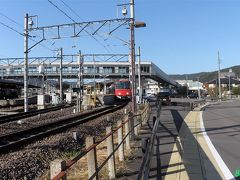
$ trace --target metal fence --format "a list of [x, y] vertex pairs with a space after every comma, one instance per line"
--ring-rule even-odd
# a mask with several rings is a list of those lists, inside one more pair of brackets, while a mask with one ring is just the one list
[[[118, 150], [118, 158], [119, 162], [124, 161], [124, 149], [129, 150], [131, 149], [130, 141], [134, 136], [138, 134], [138, 131], [142, 124], [146, 123], [150, 115], [151, 108], [148, 103], [145, 108], [137, 115], [125, 114], [125, 117], [123, 121], [121, 120], [117, 122], [117, 126], [114, 130], [111, 126], [106, 127], [106, 135], [99, 140], [100, 141], [95, 142], [95, 137], [90, 136], [86, 137], [86, 146], [82, 153], [77, 156], [68, 162], [61, 160], [56, 160], [51, 163], [50, 172], [51, 179], [57, 180], [60, 179], [67, 179], [67, 171], [78, 161], [83, 157], [87, 156], [87, 160], [88, 178], [91, 179], [99, 179], [99, 173], [107, 163], [108, 165], [108, 179], [112, 179], [116, 178], [116, 171], [115, 156]], [[105, 146], [107, 150], [107, 156], [105, 160], [100, 164], [97, 160], [97, 148], [101, 143], [105, 143]], [[114, 134], [117, 135], [117, 139], [114, 139]], [[118, 144], [115, 147], [114, 144]]]
[[155, 116], [153, 116], [153, 123], [152, 134], [147, 144], [146, 150], [144, 155], [143, 159], [139, 172], [137, 179], [140, 180], [147, 180], [149, 176], [150, 167], [151, 161], [152, 156], [153, 156], [155, 140], [156, 140], [156, 136], [160, 121], [160, 118], [161, 104], [160, 100], [157, 100], [156, 103], [157, 111], [157, 115]]

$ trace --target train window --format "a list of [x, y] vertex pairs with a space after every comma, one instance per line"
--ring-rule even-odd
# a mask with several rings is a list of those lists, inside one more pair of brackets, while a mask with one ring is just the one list
[[119, 81], [121, 82], [117, 82], [116, 85], [116, 89], [129, 89], [130, 87], [130, 82], [128, 81]]

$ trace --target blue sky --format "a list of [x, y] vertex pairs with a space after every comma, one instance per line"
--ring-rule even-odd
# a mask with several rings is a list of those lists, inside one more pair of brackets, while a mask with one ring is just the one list
[[[135, 0], [136, 8], [136, 20], [143, 21], [147, 24], [147, 28], [136, 29], [136, 47], [141, 46], [142, 59], [152, 61], [157, 64], [164, 72], [172, 74], [195, 73], [205, 71], [205, 72], [217, 70], [217, 51], [220, 50], [221, 62], [221, 67], [225, 68], [231, 66], [240, 64], [240, 25], [239, 21], [240, 15], [240, 0]], [[39, 19], [39, 26], [43, 26], [55, 24], [70, 23], [72, 22], [46, 0], [0, 0], [0, 12], [19, 23], [18, 26], [0, 14], [0, 21], [12, 27], [18, 31], [23, 33], [23, 28], [24, 14], [38, 15]], [[64, 0], [81, 18], [78, 17], [73, 13], [59, 0], [51, 0], [55, 3], [69, 14], [77, 22], [86, 21], [116, 18], [117, 9], [116, 4], [128, 2], [127, 0]], [[112, 40], [103, 41], [104, 33], [97, 37], [101, 43], [107, 46], [108, 51], [91, 37], [83, 37], [76, 39], [67, 39], [42, 43], [50, 49], [64, 48], [64, 53], [69, 54], [77, 53], [80, 48], [85, 53], [117, 53], [123, 52], [128, 53], [128, 46], [123, 46], [123, 42], [113, 38]], [[0, 57], [23, 57], [23, 37], [0, 24]], [[54, 55], [54, 52], [40, 46], [36, 46], [30, 53], [29, 56], [43, 56]], [[126, 39], [129, 35], [127, 28], [120, 31], [116, 32], [116, 36]], [[115, 44], [109, 48], [108, 44]], [[89, 28], [88, 31], [93, 31]]]

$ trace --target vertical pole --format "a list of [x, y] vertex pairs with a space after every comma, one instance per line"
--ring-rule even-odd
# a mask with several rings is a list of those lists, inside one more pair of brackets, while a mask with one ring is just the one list
[[130, 130], [129, 129], [129, 119], [128, 115], [125, 115], [125, 121], [127, 121], [125, 124], [125, 129], [126, 143], [126, 149], [129, 150], [131, 149], [130, 144], [130, 134], [128, 134]]
[[230, 100], [231, 98], [231, 78], [230, 80], [232, 69], [229, 69], [229, 88]]
[[134, 135], [136, 135], [137, 137], [138, 133], [138, 125], [137, 127], [138, 122], [137, 117], [133, 117], [134, 131]]
[[62, 67], [63, 55], [63, 51], [61, 47], [60, 49], [60, 100], [61, 104], [63, 100], [63, 96], [62, 81], [63, 81], [62, 78]]
[[[66, 168], [66, 161], [65, 161], [61, 159], [57, 159], [51, 162], [50, 163], [50, 179], [52, 179], [62, 171], [64, 171]], [[66, 178], [67, 180], [66, 175], [61, 179], [66, 180]]]
[[138, 47], [138, 79], [139, 83], [138, 81], [139, 89], [139, 104], [143, 103], [142, 102], [142, 95], [141, 80], [141, 70], [140, 59], [141, 61], [140, 52], [140, 47]]
[[[118, 150], [119, 154], [119, 161], [124, 161], [124, 150], [123, 143], [122, 143], [119, 148]], [[123, 131], [122, 127], [118, 129], [118, 144], [120, 144], [123, 140]], [[117, 127], [122, 126], [122, 121], [117, 121], [117, 126], [119, 126]]]
[[[112, 154], [114, 149], [113, 136], [112, 134], [111, 136], [110, 136], [106, 139], [107, 143], [107, 155], [110, 156], [111, 154], [111, 158], [108, 161], [108, 168], [109, 174], [108, 172], [109, 176], [109, 179], [115, 179], [116, 177], [115, 162], [115, 158], [114, 154]], [[106, 134], [108, 134], [112, 132], [112, 130], [111, 126], [107, 126], [109, 127], [106, 127]]]
[[24, 112], [28, 112], [28, 15], [27, 13], [24, 19]]
[[104, 96], [106, 93], [106, 76], [104, 76]]
[[80, 110], [82, 110], [81, 107], [82, 109], [82, 104], [84, 92], [84, 84], [83, 75], [84, 71], [83, 66], [84, 58], [81, 53], [80, 62]]
[[198, 99], [202, 98], [200, 96], [200, 94], [199, 81], [199, 77], [197, 77], [198, 83]]
[[220, 74], [221, 76], [220, 71], [220, 59], [219, 50], [218, 53], [218, 77], [219, 91], [219, 97], [221, 102], [222, 97], [221, 90], [221, 85]]
[[136, 112], [136, 95], [135, 97], [136, 91], [136, 84], [135, 67], [135, 43], [134, 26], [134, 20], [135, 22], [134, 15], [134, 0], [130, 0], [130, 49], [131, 65], [131, 72], [132, 88], [132, 113], [135, 114]]
[[[96, 172], [97, 168], [97, 161], [96, 152], [96, 148], [94, 148], [94, 149], [87, 153], [87, 157], [88, 171], [88, 176], [89, 178]], [[95, 142], [95, 141], [94, 137], [90, 136], [89, 136], [87, 137], [86, 138], [86, 148], [88, 148], [94, 144]], [[93, 179], [95, 180], [98, 179], [98, 173]]]
[[96, 107], [96, 71], [95, 58], [93, 54], [94, 68], [94, 107]]
[[79, 113], [81, 110], [80, 100], [81, 96], [80, 97], [81, 85], [81, 51], [79, 51], [78, 60], [79, 69], [78, 78], [78, 82], [79, 92], [77, 92], [77, 109]]
[[188, 98], [188, 76], [186, 74], [186, 82], [187, 90], [186, 94]]

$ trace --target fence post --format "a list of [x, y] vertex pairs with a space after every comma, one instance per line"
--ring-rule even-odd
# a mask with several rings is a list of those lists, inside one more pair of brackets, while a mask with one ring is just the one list
[[[110, 159], [108, 161], [108, 170], [109, 174], [108, 172], [109, 179], [114, 179], [116, 178], [115, 163], [115, 158], [114, 154], [112, 154], [114, 149], [113, 136], [112, 134], [111, 136], [110, 136], [106, 139], [107, 143], [107, 153], [108, 157], [111, 155]], [[106, 127], [106, 134], [108, 134], [112, 132], [112, 130], [111, 126], [107, 126], [109, 127]]]
[[[96, 172], [97, 168], [97, 161], [96, 152], [96, 148], [93, 149], [87, 153], [87, 157], [88, 171], [88, 176], [89, 178]], [[89, 137], [86, 137], [86, 148], [88, 148], [94, 144], [95, 142], [95, 138], [91, 136], [87, 136]], [[98, 174], [92, 179], [97, 180], [98, 178]]]
[[129, 118], [126, 114], [125, 117], [124, 121], [128, 121], [125, 123], [125, 129], [126, 143], [126, 149], [129, 150], [131, 149], [130, 144], [130, 140], [129, 125]]
[[[118, 151], [119, 153], [119, 161], [124, 161], [124, 149], [123, 142], [119, 147]], [[118, 144], [120, 144], [123, 140], [123, 131], [122, 127], [118, 129]], [[120, 119], [118, 122], [117, 120], [117, 125], [118, 127], [122, 125], [122, 121]]]
[[130, 139], [133, 140], [134, 138], [134, 131], [133, 127], [134, 129], [133, 115], [131, 112], [128, 116], [129, 120], [130, 132]]
[[135, 116], [134, 118], [133, 116], [134, 128], [134, 135], [138, 135], [138, 127], [137, 123], [138, 125], [137, 116]]
[[[58, 174], [62, 171], [66, 169], [66, 161], [65, 161], [61, 159], [56, 159], [50, 163], [50, 179], [52, 179]], [[66, 180], [66, 175], [61, 179]]]

